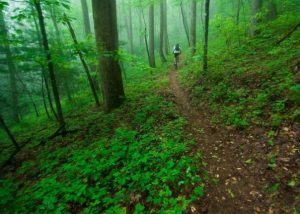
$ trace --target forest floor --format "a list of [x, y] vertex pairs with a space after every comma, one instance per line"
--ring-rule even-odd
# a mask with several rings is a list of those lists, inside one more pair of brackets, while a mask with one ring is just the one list
[[[230, 214], [239, 213], [266, 213], [270, 214], [281, 213], [296, 213], [299, 208], [299, 192], [292, 189], [294, 181], [289, 179], [292, 173], [298, 171], [299, 161], [297, 157], [299, 150], [294, 146], [296, 141], [295, 131], [288, 128], [283, 128], [283, 130], [278, 136], [277, 140], [284, 143], [270, 148], [267, 144], [266, 130], [256, 127], [247, 131], [240, 131], [231, 128], [215, 126], [211, 121], [212, 116], [208, 109], [198, 109], [191, 104], [188, 91], [183, 90], [179, 84], [177, 70], [171, 69], [169, 76], [171, 92], [173, 93], [175, 102], [178, 106], [181, 114], [187, 118], [189, 122], [187, 132], [191, 133], [196, 141], [196, 150], [200, 150], [208, 172], [210, 177], [211, 181], [206, 187], [205, 196], [199, 201], [192, 204], [190, 208], [190, 213], [226, 213]], [[276, 161], [274, 158], [273, 152], [276, 151]], [[276, 170], [272, 167], [276, 166]]]

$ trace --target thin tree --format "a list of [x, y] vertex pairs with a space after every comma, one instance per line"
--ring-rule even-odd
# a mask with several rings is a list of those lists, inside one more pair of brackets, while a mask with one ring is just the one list
[[46, 31], [45, 23], [43, 13], [40, 2], [39, 0], [35, 0], [34, 3], [35, 7], [37, 11], [38, 17], [41, 33], [44, 49], [47, 61], [48, 68], [54, 97], [55, 103], [56, 104], [57, 116], [58, 121], [61, 128], [62, 134], [64, 135], [66, 134], [65, 123], [64, 119], [61, 105], [59, 92], [57, 87], [56, 78], [54, 70], [54, 65], [52, 60], [52, 56], [50, 51], [48, 39]]
[[154, 68], [156, 67], [155, 58], [155, 50], [154, 31], [154, 4], [152, 1], [149, 6], [149, 44], [150, 62], [150, 67]]
[[[56, 119], [58, 120], [58, 118], [54, 108], [51, 96], [51, 94], [49, 86], [48, 79], [46, 73], [46, 69], [44, 65], [42, 64], [40, 64], [41, 68], [42, 77], [45, 83], [45, 87], [49, 104], [51, 110]], [[32, 10], [34, 25], [35, 27], [38, 40], [38, 43], [41, 50], [43, 49], [43, 43], [42, 38], [40, 32], [39, 26], [36, 19], [36, 15], [33, 7], [32, 6]]]
[[117, 25], [116, 4], [116, 0], [92, 0], [93, 9], [93, 13], [95, 30], [97, 46], [100, 56], [100, 74], [102, 82], [103, 94], [105, 107], [106, 111], [110, 111], [120, 106], [124, 100], [125, 95], [124, 92], [121, 70], [118, 59], [118, 34]]
[[143, 37], [144, 31], [143, 20], [142, 9], [140, 9], [139, 11], [138, 9], [139, 24], [139, 46], [142, 47], [143, 45]]
[[17, 150], [20, 150], [20, 147], [13, 135], [6, 124], [2, 116], [0, 114], [0, 126], [3, 127], [3, 128], [10, 139]]
[[[59, 25], [56, 8], [53, 5], [50, 10], [51, 14], [51, 18], [55, 31], [56, 38], [57, 44], [59, 47], [58, 51], [61, 56], [64, 55], [63, 48], [62, 50], [63, 44], [63, 42], [61, 38], [61, 32], [59, 26]], [[65, 78], [60, 78], [60, 79], [63, 84], [68, 100], [71, 101], [73, 100], [72, 95], [70, 88], [69, 81], [68, 79], [64, 77]], [[64, 69], [58, 66], [54, 68], [58, 70], [59, 71]]]
[[165, 24], [165, 16], [164, 12], [165, 13], [164, 3], [162, 0], [160, 3], [160, 37], [159, 50], [160, 58], [163, 64], [164, 63], [167, 61], [164, 53], [164, 47], [165, 39], [165, 35], [164, 35], [166, 31], [165, 30], [166, 25]]
[[2, 35], [3, 40], [3, 45], [4, 51], [6, 55], [6, 60], [8, 68], [10, 81], [11, 95], [11, 103], [13, 116], [13, 120], [16, 122], [20, 122], [19, 113], [19, 107], [18, 109], [19, 104], [17, 88], [17, 83], [16, 78], [17, 70], [14, 62], [12, 53], [10, 43], [8, 32], [5, 21], [3, 11], [4, 10], [0, 8], [0, 35]]
[[133, 54], [134, 52], [133, 37], [133, 33], [132, 18], [132, 14], [131, 1], [129, 1], [127, 7], [128, 5], [128, 18], [127, 16], [128, 24], [128, 35], [129, 45], [130, 53]]
[[69, 19], [65, 13], [64, 15], [64, 20], [67, 25], [74, 43], [76, 50], [77, 53], [80, 59], [87, 76], [88, 81], [94, 98], [96, 105], [96, 106], [100, 106], [100, 103], [97, 95], [96, 88], [93, 81], [92, 77], [90, 73], [90, 70], [86, 62], [82, 52], [78, 47], [79, 45], [75, 32], [69, 20]]
[[182, 18], [183, 23], [184, 27], [184, 28], [186, 35], [189, 47], [191, 46], [190, 41], [189, 32], [189, 28], [185, 12], [183, 5], [183, 3], [181, 0], [180, 6]]
[[140, 9], [141, 12], [144, 24], [144, 33], [143, 31], [144, 36], [145, 46], [147, 54], [149, 64], [150, 66], [150, 60], [151, 62], [150, 58], [150, 54], [148, 40], [147, 26], [144, 12], [143, 8]]
[[191, 54], [194, 55], [196, 51], [196, 28], [197, 12], [197, 2], [196, 0], [192, 0], [191, 7], [191, 21], [190, 34], [191, 50]]
[[240, 14], [242, 2], [242, 0], [238, 0], [237, 3], [237, 8], [236, 21], [236, 25], [239, 25], [240, 23]]
[[207, 73], [208, 69], [208, 61], [207, 57], [208, 53], [208, 42], [209, 28], [209, 24], [210, 0], [205, 0], [205, 4], [204, 21], [204, 33], [203, 50], [203, 72], [206, 73]]
[[252, 0], [252, 14], [250, 30], [250, 36], [254, 37], [257, 33], [257, 26], [258, 24], [260, 19], [259, 19], [258, 15], [261, 10], [263, 2], [262, 0]]
[[87, 36], [91, 34], [90, 18], [89, 17], [88, 5], [86, 1], [87, 0], [81, 0], [82, 9], [83, 15], [84, 25], [85, 35]]
[[31, 93], [27, 87], [25, 83], [20, 76], [20, 75], [17, 74], [17, 76], [16, 74], [17, 78], [21, 84], [24, 90], [24, 91], [28, 96], [33, 106], [37, 117], [39, 117], [40, 116], [38, 110], [36, 103], [35, 103]]
[[165, 26], [164, 30], [165, 28], [164, 37], [165, 37], [164, 40], [164, 45], [165, 53], [168, 55], [170, 52], [169, 35], [168, 37], [168, 15], [167, 4], [167, 0], [162, 0], [164, 5], [164, 22]]
[[41, 80], [42, 81], [41, 85], [41, 89], [42, 95], [43, 104], [46, 114], [49, 120], [50, 118], [51, 120], [51, 117], [49, 113], [46, 100], [45, 96], [45, 92], [44, 81], [43, 74]]
[[268, 3], [267, 7], [268, 7], [267, 15], [267, 19], [270, 21], [274, 20], [275, 18], [276, 20], [277, 14], [277, 6], [275, 0], [269, 0]]

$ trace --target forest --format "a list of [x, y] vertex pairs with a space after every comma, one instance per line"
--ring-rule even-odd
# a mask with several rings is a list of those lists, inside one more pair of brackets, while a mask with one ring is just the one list
[[165, 214], [284, 214], [300, 214], [300, 0], [0, 0], [0, 213], [77, 213], [136, 214], [158, 213]]

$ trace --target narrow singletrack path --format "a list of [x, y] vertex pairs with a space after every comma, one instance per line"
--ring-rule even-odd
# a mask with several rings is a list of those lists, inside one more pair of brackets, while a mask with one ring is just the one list
[[[258, 133], [257, 136], [223, 128], [214, 127], [210, 122], [210, 116], [208, 112], [203, 109], [197, 109], [190, 104], [188, 93], [182, 89], [178, 83], [177, 74], [177, 70], [171, 70], [169, 75], [170, 87], [174, 96], [175, 102], [178, 106], [182, 115], [188, 119], [189, 123], [187, 131], [193, 134], [194, 139], [197, 141], [197, 148], [202, 152], [203, 160], [207, 164], [206, 169], [209, 173], [210, 181], [206, 188], [206, 196], [202, 199], [192, 205], [190, 213], [204, 213], [215, 214], [219, 213], [230, 214], [265, 213], [271, 214], [278, 213], [272, 206], [271, 200], [264, 190], [266, 184], [267, 170], [264, 151], [265, 144], [263, 143], [262, 133]], [[254, 154], [258, 150], [262, 152], [258, 154]]]

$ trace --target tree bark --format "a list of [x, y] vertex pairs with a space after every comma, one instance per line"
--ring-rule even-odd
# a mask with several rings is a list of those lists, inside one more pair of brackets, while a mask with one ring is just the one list
[[124, 100], [125, 95], [124, 93], [122, 77], [121, 70], [118, 60], [118, 34], [117, 25], [116, 4], [116, 0], [92, 0], [93, 9], [94, 23], [96, 36], [97, 46], [98, 50], [100, 54], [100, 74], [102, 82], [103, 93], [105, 108], [108, 112], [120, 106]]
[[99, 108], [100, 104], [97, 94], [96, 90], [92, 77], [90, 73], [90, 70], [84, 58], [82, 51], [79, 49], [78, 48], [78, 41], [74, 30], [66, 14], [64, 14], [64, 21], [65, 21], [67, 25], [74, 43], [76, 48], [76, 51], [80, 59], [86, 73], [89, 84], [96, 104]]
[[16, 76], [17, 72], [14, 62], [10, 45], [9, 37], [8, 32], [5, 21], [3, 11], [4, 10], [0, 9], [0, 33], [3, 37], [3, 46], [6, 56], [7, 63], [9, 74], [10, 81], [11, 95], [11, 103], [13, 116], [13, 120], [16, 122], [20, 122], [19, 113], [19, 104], [17, 88]]
[[164, 35], [166, 31], [165, 30], [166, 25], [165, 24], [165, 18], [164, 3], [162, 0], [160, 3], [160, 39], [159, 50], [160, 58], [163, 64], [164, 63], [167, 61], [164, 53], [164, 49], [165, 35]]
[[128, 33], [129, 45], [130, 53], [133, 54], [134, 54], [133, 36], [133, 32], [132, 19], [132, 8], [130, 4], [131, 3], [129, 0], [128, 7]]
[[170, 52], [169, 36], [168, 35], [168, 15], [167, 4], [167, 0], [162, 0], [164, 5], [164, 23], [165, 25], [164, 30], [165, 28], [164, 37], [165, 37], [164, 40], [164, 46], [165, 52], [168, 56]]
[[203, 51], [203, 72], [206, 73], [207, 73], [208, 69], [208, 61], [207, 57], [208, 53], [208, 42], [209, 28], [209, 24], [210, 0], [205, 0], [205, 11], [204, 18], [205, 16], [204, 25], [204, 34]]
[[143, 9], [141, 9], [141, 11], [144, 23], [144, 36], [145, 46], [147, 54], [149, 65], [150, 67], [150, 60], [151, 62], [150, 57], [150, 53], [149, 49], [148, 40], [147, 30], [146, 21]]
[[40, 1], [34, 1], [34, 4], [36, 8], [38, 15], [39, 22], [44, 49], [47, 61], [48, 68], [54, 97], [55, 103], [56, 104], [57, 116], [60, 127], [63, 127], [62, 131], [62, 135], [66, 135], [65, 123], [64, 119], [61, 105], [59, 92], [57, 86], [56, 79], [54, 71], [54, 65], [52, 60], [52, 56], [50, 52], [49, 44], [47, 35], [43, 13], [41, 7]]
[[139, 46], [142, 47], [143, 45], [143, 35], [142, 35], [144, 31], [143, 22], [143, 15], [141, 10], [138, 11], [139, 17]]
[[91, 34], [92, 33], [91, 30], [90, 20], [89, 16], [88, 7], [86, 0], [81, 0], [82, 9], [83, 15], [84, 25], [85, 35], [87, 36]]
[[38, 117], [40, 116], [38, 110], [37, 106], [36, 105], [32, 96], [32, 95], [28, 89], [26, 85], [18, 74], [16, 75], [19, 81], [23, 87], [24, 90], [27, 94], [33, 106], [37, 117]]
[[150, 67], [154, 68], [156, 67], [155, 58], [155, 49], [154, 32], [154, 3], [152, 2], [149, 7], [149, 44], [150, 62]]
[[58, 45], [61, 45], [62, 43], [61, 35], [60, 34], [60, 30], [58, 26], [57, 17], [55, 9], [52, 7], [50, 10], [52, 22], [55, 30], [55, 33]]
[[259, 19], [257, 16], [257, 14], [261, 11], [262, 5], [262, 0], [252, 0], [252, 14], [250, 30], [250, 36], [254, 37], [257, 33], [257, 26], [260, 20]]
[[[41, 64], [42, 79], [44, 80], [45, 84], [46, 91], [49, 104], [51, 110], [56, 119], [58, 120], [57, 114], [56, 113], [52, 102], [51, 93], [49, 87], [48, 81], [46, 75], [46, 71], [45, 66]], [[40, 32], [41, 32], [38, 25], [35, 15], [33, 17], [34, 24], [35, 26], [38, 39], [39, 47], [40, 45], [41, 51], [43, 48], [43, 44]], [[32, 8], [33, 15], [35, 13], [34, 8]]]
[[274, 0], [269, 0], [268, 3], [267, 19], [270, 21], [275, 20], [277, 16], [277, 6]]
[[20, 146], [18, 144], [16, 140], [9, 129], [1, 115], [0, 116], [0, 124], [3, 128], [10, 139], [15, 147], [16, 147], [17, 150], [20, 150]]
[[192, 0], [191, 7], [191, 26], [190, 31], [191, 47], [191, 54], [194, 55], [196, 51], [196, 28], [197, 12], [197, 2], [196, 0]]
[[236, 25], [239, 25], [240, 21], [240, 13], [242, 0], [238, 0], [237, 5], [238, 3], [237, 8], [236, 21]]
[[[51, 17], [55, 31], [56, 39], [57, 39], [57, 43], [60, 48], [58, 51], [60, 55], [64, 55], [63, 48], [63, 42], [61, 38], [61, 35], [58, 23], [57, 17], [57, 13], [54, 7], [52, 7], [51, 10]], [[58, 78], [62, 83], [64, 90], [60, 90], [66, 93], [68, 101], [70, 101], [71, 102], [73, 100], [72, 95], [72, 91], [70, 90], [69, 81], [67, 78], [66, 80], [66, 76], [58, 76]], [[64, 69], [56, 65], [55, 69], [61, 74], [65, 73], [63, 72], [59, 72], [60, 71]]]
[[51, 117], [49, 113], [46, 100], [45, 95], [44, 81], [43, 74], [41, 80], [42, 81], [41, 88], [42, 86], [41, 90], [42, 88], [42, 94], [43, 104], [46, 114], [49, 120], [50, 118], [51, 120]]
[[187, 39], [188, 43], [189, 48], [191, 46], [189, 34], [189, 28], [185, 12], [183, 5], [183, 3], [181, 0], [180, 6], [182, 18], [183, 23], [185, 32], [186, 34]]

